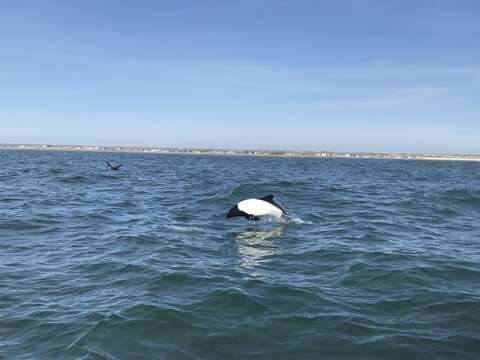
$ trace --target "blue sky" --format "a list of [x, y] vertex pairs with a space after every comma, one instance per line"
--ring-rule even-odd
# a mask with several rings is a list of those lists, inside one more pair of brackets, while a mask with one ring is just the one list
[[61, 0], [0, 0], [0, 142], [167, 146], [338, 150], [345, 151], [386, 151], [480, 153], [480, 0], [385, 1], [381, 0], [310, 1], [254, 0], [231, 1]]

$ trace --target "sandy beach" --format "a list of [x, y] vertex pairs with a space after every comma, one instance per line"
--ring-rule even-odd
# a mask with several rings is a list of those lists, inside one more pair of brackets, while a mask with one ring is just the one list
[[13, 150], [57, 151], [111, 152], [128, 153], [149, 153], [172, 154], [207, 155], [232, 156], [259, 156], [282, 157], [334, 158], [359, 159], [382, 159], [415, 160], [450, 161], [480, 161], [480, 155], [460, 154], [426, 154], [404, 153], [386, 153], [364, 152], [311, 151], [284, 150], [236, 149], [193, 148], [171, 147], [143, 147], [121, 146], [76, 145], [50, 144], [0, 144], [0, 149]]

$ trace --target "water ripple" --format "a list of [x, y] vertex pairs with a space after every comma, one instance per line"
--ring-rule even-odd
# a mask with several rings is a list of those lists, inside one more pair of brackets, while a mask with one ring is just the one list
[[[120, 359], [143, 358], [189, 359], [300, 358], [403, 359], [414, 358], [477, 359], [480, 346], [480, 289], [477, 282], [480, 277], [480, 180], [480, 163], [242, 157], [190, 156], [147, 154], [111, 154], [111, 158], [127, 164], [120, 172], [110, 172], [101, 153], [0, 151], [0, 359]], [[279, 223], [271, 219], [258, 222], [225, 219], [225, 212], [238, 200], [272, 193], [288, 210], [294, 221]]]

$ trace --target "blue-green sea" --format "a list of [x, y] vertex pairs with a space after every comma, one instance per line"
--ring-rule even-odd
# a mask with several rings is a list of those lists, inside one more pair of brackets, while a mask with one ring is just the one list
[[[2, 150], [0, 154], [0, 359], [463, 359], [480, 359], [480, 163], [470, 162], [207, 156]], [[243, 218], [225, 219], [226, 212], [240, 200], [272, 194], [292, 216], [292, 221], [280, 223], [269, 219], [253, 222]], [[126, 163], [119, 171], [111, 171], [104, 162]]]

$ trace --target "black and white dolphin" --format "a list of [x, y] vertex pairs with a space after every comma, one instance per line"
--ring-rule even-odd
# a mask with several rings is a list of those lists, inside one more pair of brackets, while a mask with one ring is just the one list
[[123, 163], [119, 165], [113, 165], [109, 163], [111, 162], [107, 161], [106, 160], [106, 164], [110, 167], [111, 170], [118, 170], [124, 165]]
[[277, 219], [281, 219], [285, 214], [286, 216], [286, 211], [278, 204], [273, 200], [273, 195], [268, 195], [261, 198], [257, 198], [247, 199], [240, 202], [229, 210], [226, 218], [239, 217], [244, 217], [250, 220], [258, 220], [262, 216], [269, 216]]

